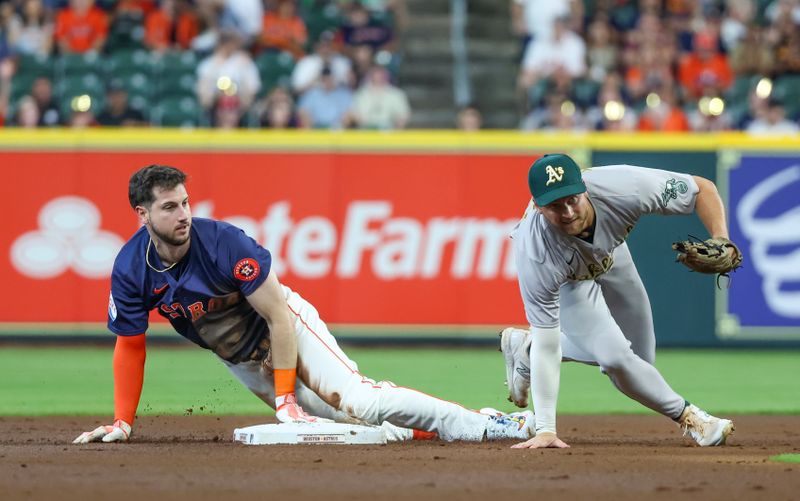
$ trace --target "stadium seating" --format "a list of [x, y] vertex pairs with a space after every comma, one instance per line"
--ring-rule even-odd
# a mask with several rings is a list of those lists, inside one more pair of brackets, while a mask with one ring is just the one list
[[61, 109], [64, 116], [70, 116], [74, 104], [73, 100], [78, 97], [83, 96], [89, 96], [91, 104], [90, 108], [95, 114], [99, 113], [103, 106], [105, 94], [105, 87], [103, 82], [97, 74], [92, 73], [88, 73], [84, 75], [72, 75], [66, 76], [56, 81], [54, 88], [54, 95], [57, 96], [61, 104]]
[[167, 127], [194, 127], [200, 125], [201, 121], [201, 109], [194, 96], [175, 96], [160, 99], [151, 111], [151, 121], [156, 125]]
[[24, 95], [30, 92], [33, 81], [41, 76], [53, 80], [53, 58], [24, 55], [20, 55], [17, 64], [17, 71], [12, 82], [11, 95], [12, 102], [14, 102]]
[[277, 86], [289, 86], [291, 78], [291, 74], [295, 63], [292, 54], [287, 52], [265, 51], [256, 58], [255, 63], [259, 71], [262, 85], [260, 96], [266, 95], [272, 89]]

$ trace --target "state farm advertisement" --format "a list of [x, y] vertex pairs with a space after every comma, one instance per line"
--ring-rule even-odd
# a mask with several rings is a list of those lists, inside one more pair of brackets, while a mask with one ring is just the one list
[[220, 219], [236, 224], [272, 252], [278, 278], [314, 304], [325, 321], [337, 324], [500, 324], [525, 323], [508, 234], [522, 214], [529, 198], [525, 175], [532, 159], [530, 155], [313, 153], [225, 153], [207, 152], [132, 153], [82, 152], [0, 152], [5, 181], [0, 188], [5, 219], [0, 237], [3, 255], [0, 271], [4, 294], [0, 323], [105, 323], [110, 273], [117, 251], [137, 229], [137, 221], [127, 199], [128, 178], [138, 168], [155, 163], [176, 166], [189, 174], [187, 187], [194, 216]]

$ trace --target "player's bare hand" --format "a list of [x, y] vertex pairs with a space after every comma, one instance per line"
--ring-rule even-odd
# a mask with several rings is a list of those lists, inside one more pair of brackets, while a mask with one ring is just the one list
[[544, 432], [538, 434], [534, 437], [524, 442], [513, 445], [512, 448], [518, 449], [533, 448], [531, 449], [540, 448], [569, 448], [570, 446], [557, 437], [555, 433]]
[[118, 419], [111, 425], [100, 426], [91, 431], [85, 432], [73, 440], [73, 444], [84, 444], [97, 441], [107, 442], [122, 442], [127, 441], [131, 433], [131, 426], [123, 420]]
[[332, 420], [310, 415], [303, 410], [301, 406], [297, 402], [294, 394], [287, 394], [283, 402], [276, 410], [276, 418], [283, 423], [295, 423], [299, 422], [312, 423], [332, 423]]

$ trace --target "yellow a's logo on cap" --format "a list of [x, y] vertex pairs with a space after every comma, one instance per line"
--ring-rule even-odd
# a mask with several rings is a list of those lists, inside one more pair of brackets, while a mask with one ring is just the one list
[[557, 167], [555, 168], [550, 165], [547, 165], [545, 170], [548, 175], [548, 180], [546, 183], [546, 187], [553, 183], [562, 181], [564, 173], [564, 169], [561, 167]]

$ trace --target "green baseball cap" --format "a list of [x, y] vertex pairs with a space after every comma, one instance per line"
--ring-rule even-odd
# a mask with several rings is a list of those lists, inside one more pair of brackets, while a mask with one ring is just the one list
[[545, 206], [560, 198], [579, 194], [586, 191], [586, 187], [582, 179], [580, 168], [571, 157], [564, 154], [546, 154], [534, 162], [530, 168], [528, 176], [529, 188], [534, 200], [538, 206]]

